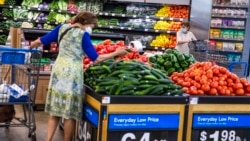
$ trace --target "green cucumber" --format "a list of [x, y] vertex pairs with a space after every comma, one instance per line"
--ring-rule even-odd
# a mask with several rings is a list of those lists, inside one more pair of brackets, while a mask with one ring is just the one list
[[162, 73], [159, 71], [155, 69], [151, 69], [151, 73], [156, 77], [159, 79], [166, 78], [166, 76]]
[[100, 66], [104, 69], [102, 70], [104, 70], [108, 73], [111, 73], [111, 71], [109, 67], [105, 65]]
[[125, 80], [123, 81], [123, 85], [127, 85], [125, 86], [132, 85], [139, 85], [141, 83], [136, 79], [128, 79], [130, 80]]
[[157, 79], [154, 75], [145, 75], [144, 77], [143, 75], [143, 80], [149, 80], [158, 81], [158, 77]]
[[101, 66], [93, 66], [89, 67], [89, 70], [93, 71], [102, 70], [103, 70], [103, 67]]
[[122, 85], [124, 86], [121, 88], [121, 93], [124, 92], [131, 90], [134, 90], [135, 86], [130, 85], [132, 86], [126, 86]]
[[119, 84], [118, 82], [118, 87], [115, 91], [115, 95], [119, 95], [121, 90], [123, 86], [123, 80], [120, 80]]
[[153, 87], [149, 87], [149, 88], [143, 90], [137, 91], [136, 90], [135, 95], [140, 95], [140, 96], [149, 94], [152, 88]]
[[181, 89], [174, 89], [176, 90], [171, 90], [167, 91], [164, 95], [173, 96], [178, 96], [176, 95], [180, 96], [185, 92]]
[[159, 92], [163, 93], [164, 91], [163, 87], [162, 87], [158, 85], [154, 86], [153, 85], [151, 92], [150, 90], [150, 95], [157, 95], [161, 93]]
[[158, 85], [160, 83], [157, 81], [147, 80], [144, 80], [140, 81], [140, 84], [143, 84], [141, 85], [145, 84]]
[[106, 86], [113, 85], [119, 83], [120, 80], [111, 80], [109, 81], [105, 81], [98, 84], [101, 86]]
[[114, 84], [111, 88], [109, 92], [110, 95], [114, 95], [119, 86], [118, 84]]
[[160, 82], [158, 83], [165, 84], [173, 84], [174, 82], [172, 80], [164, 78], [162, 78], [158, 80]]
[[94, 91], [97, 93], [102, 94], [103, 94], [107, 92], [105, 89], [106, 88], [100, 87]]
[[131, 78], [135, 79], [136, 75], [129, 73], [131, 74], [119, 74], [118, 77], [121, 78]]
[[154, 85], [147, 84], [142, 85], [136, 86], [137, 89], [142, 89], [143, 90], [153, 86]]
[[129, 90], [127, 91], [123, 91], [119, 94], [122, 95], [134, 95], [135, 91], [133, 90]]

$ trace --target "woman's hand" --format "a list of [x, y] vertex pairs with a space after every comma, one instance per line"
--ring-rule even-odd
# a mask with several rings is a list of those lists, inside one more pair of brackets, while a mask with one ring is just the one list
[[120, 47], [121, 48], [117, 48], [115, 52], [116, 56], [122, 56], [128, 54], [126, 53], [130, 53], [124, 48]]

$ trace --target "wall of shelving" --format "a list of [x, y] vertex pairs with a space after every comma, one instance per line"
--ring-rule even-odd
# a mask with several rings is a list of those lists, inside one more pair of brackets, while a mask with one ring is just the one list
[[[181, 6], [171, 5], [172, 1], [168, 1], [168, 6], [164, 6], [162, 3], [155, 1], [153, 5], [152, 2], [147, 3], [144, 1], [133, 1], [132, 4], [122, 1], [115, 2], [111, 1], [108, 2], [104, 1], [95, 1], [87, 2], [87, 0], [84, 6], [88, 10], [95, 12], [99, 17], [99, 26], [93, 31], [100, 33], [120, 33], [128, 35], [130, 40], [141, 40], [147, 49], [158, 50], [156, 49], [164, 50], [169, 47], [171, 48], [175, 47], [175, 36], [176, 32], [180, 27], [180, 23], [184, 20], [189, 18], [189, 6], [186, 0]], [[43, 7], [39, 5], [38, 7], [30, 6], [32, 7], [24, 6], [22, 1], [13, 5], [0, 5], [0, 9], [7, 9], [14, 12], [14, 15], [2, 15], [1, 17], [2, 21], [9, 20], [24, 22], [28, 28], [23, 28], [27, 31], [30, 27], [34, 32], [34, 29], [41, 31], [41, 34], [53, 28], [58, 24], [63, 23], [67, 21], [77, 13], [77, 10], [67, 9], [53, 9], [47, 1], [45, 0], [44, 1], [47, 5]], [[55, 13], [65, 17], [63, 18], [50, 18]], [[160, 11], [166, 10], [171, 11], [172, 15], [167, 15]], [[123, 6], [121, 11], [111, 11], [122, 6], [119, 5]], [[8, 26], [5, 31], [8, 33]], [[16, 15], [15, 12], [20, 12]], [[41, 17], [38, 15], [44, 15]], [[158, 41], [162, 39], [162, 42]], [[93, 8], [88, 8], [92, 6]], [[137, 23], [133, 25], [136, 21]]]

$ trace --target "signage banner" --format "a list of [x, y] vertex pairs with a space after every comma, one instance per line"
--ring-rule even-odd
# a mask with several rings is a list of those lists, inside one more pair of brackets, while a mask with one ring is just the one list
[[91, 122], [94, 126], [98, 127], [98, 121], [99, 117], [98, 112], [91, 107], [85, 104], [83, 107], [83, 114], [84, 118], [85, 118]]
[[117, 130], [136, 129], [178, 129], [179, 127], [179, 114], [112, 114], [110, 115], [109, 116], [108, 129], [111, 130]]
[[213, 128], [250, 128], [250, 114], [194, 114], [193, 119], [193, 128], [206, 128], [204, 129]]

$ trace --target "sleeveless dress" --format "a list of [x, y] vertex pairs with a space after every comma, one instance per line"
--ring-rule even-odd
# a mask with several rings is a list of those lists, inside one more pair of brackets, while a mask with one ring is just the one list
[[[85, 32], [78, 28], [73, 28], [67, 32], [62, 39], [59, 45], [59, 53], [51, 72], [50, 80], [48, 88], [47, 98], [45, 107], [45, 111], [50, 113], [50, 115], [55, 116], [62, 117], [66, 119], [71, 119], [80, 120], [82, 116], [82, 104], [84, 88], [83, 86], [84, 82], [82, 57], [84, 57], [84, 53], [82, 49], [82, 37]], [[59, 30], [58, 39], [66, 29], [71, 26], [67, 24], [63, 24]]]

